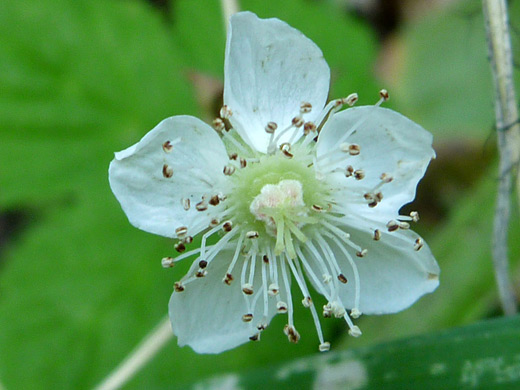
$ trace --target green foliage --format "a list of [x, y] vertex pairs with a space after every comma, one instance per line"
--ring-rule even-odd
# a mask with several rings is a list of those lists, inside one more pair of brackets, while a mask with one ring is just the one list
[[520, 384], [520, 374], [518, 370], [520, 341], [520, 316], [478, 323], [469, 326], [374, 346], [298, 359], [287, 364], [239, 374], [230, 374], [194, 384], [191, 389], [240, 389], [291, 388], [304, 390], [310, 389], [404, 390], [411, 389], [482, 389], [493, 390], [518, 388]]

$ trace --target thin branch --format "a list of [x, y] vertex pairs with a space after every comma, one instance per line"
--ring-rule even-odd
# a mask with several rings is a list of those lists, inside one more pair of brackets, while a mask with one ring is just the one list
[[240, 8], [238, 2], [238, 0], [221, 0], [221, 4], [223, 17], [223, 21], [227, 32], [230, 17], [234, 14], [238, 12], [239, 12]]
[[516, 299], [509, 275], [508, 248], [508, 232], [509, 228], [513, 167], [517, 164], [519, 155], [519, 135], [518, 112], [513, 77], [513, 62], [508, 22], [507, 4], [505, 0], [483, 0], [483, 7], [487, 36], [489, 54], [495, 88], [495, 108], [497, 133], [499, 153], [499, 179], [497, 200], [494, 221], [492, 252], [496, 278], [502, 307], [506, 315], [514, 315], [517, 311]]
[[127, 358], [100, 384], [94, 390], [114, 390], [119, 389], [137, 373], [150, 360], [157, 354], [160, 350], [173, 336], [170, 323], [168, 316], [160, 322], [145, 338]]

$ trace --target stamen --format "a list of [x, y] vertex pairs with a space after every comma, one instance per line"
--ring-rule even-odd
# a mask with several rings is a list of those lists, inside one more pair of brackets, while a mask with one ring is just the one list
[[252, 286], [253, 285], [254, 277], [256, 266], [256, 261], [257, 253], [254, 249], [251, 255], [251, 260], [250, 271], [249, 275], [248, 284]]
[[223, 280], [225, 284], [230, 285], [233, 279], [232, 275], [231, 273], [238, 259], [242, 245], [245, 236], [245, 232], [242, 232], [239, 238], [235, 248], [235, 252], [232, 260], [226, 272], [226, 274]]
[[268, 293], [272, 290], [267, 291], [267, 272], [266, 267], [267, 269], [267, 264], [266, 262], [262, 262], [262, 280], [263, 300], [263, 315], [265, 319], [268, 317], [268, 310], [269, 306], [268, 297]]
[[224, 119], [229, 119], [232, 115], [232, 110], [226, 105], [225, 105], [221, 108], [220, 112], [220, 116]]
[[[290, 229], [287, 225], [284, 230], [284, 234], [285, 250], [286, 254], [292, 259], [296, 258], [296, 255], [294, 247]], [[289, 222], [289, 221], [290, 220], [286, 221]]]
[[297, 267], [296, 268], [291, 259], [287, 257], [287, 261], [296, 280], [304, 297], [304, 306], [310, 308], [313, 319], [318, 336], [320, 344], [324, 344], [323, 332], [322, 331], [321, 326], [317, 312], [312, 300], [299, 265], [297, 261], [296, 263]]
[[230, 176], [235, 172], [236, 168], [232, 165], [226, 165], [225, 167], [224, 165], [223, 171], [224, 175]]
[[206, 244], [206, 240], [213, 234], [221, 229], [221, 226], [216, 226], [208, 231], [204, 234], [203, 234], [201, 242], [201, 253], [200, 257], [203, 259], [205, 258]]
[[377, 107], [379, 107], [382, 103], [387, 101], [388, 99], [389, 101], [389, 95], [387, 90], [385, 89], [381, 89], [379, 92], [380, 97], [379, 101], [374, 105]]
[[164, 164], [162, 168], [162, 173], [165, 178], [170, 178], [173, 176], [173, 172], [174, 173], [172, 168], [166, 164]]
[[287, 297], [288, 322], [289, 326], [293, 327], [293, 305], [291, 293], [289, 280], [288, 280], [286, 267], [284, 261], [280, 261], [280, 266], [282, 271], [282, 275], [284, 283], [284, 286]]
[[300, 113], [302, 114], [306, 113], [310, 113], [312, 109], [312, 104], [308, 102], [302, 102], [300, 105]]
[[171, 268], [175, 265], [174, 263], [174, 259], [171, 257], [166, 257], [162, 259], [161, 262], [163, 268]]
[[414, 249], [415, 251], [419, 251], [424, 245], [424, 243], [422, 239], [421, 238], [417, 238], [415, 241], [414, 245]]
[[225, 125], [224, 121], [220, 118], [215, 118], [212, 123], [213, 127], [217, 132], [221, 134], [225, 129]]
[[355, 290], [354, 299], [354, 308], [359, 307], [360, 293], [360, 279], [358, 270], [356, 265], [352, 257], [346, 249], [338, 239], [335, 236], [331, 235], [329, 237], [334, 240], [336, 244], [343, 253], [347, 259], [352, 269], [354, 276], [354, 286]]

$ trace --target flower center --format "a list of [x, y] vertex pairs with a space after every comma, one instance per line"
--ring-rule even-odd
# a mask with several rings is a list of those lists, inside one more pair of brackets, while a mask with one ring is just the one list
[[291, 259], [296, 257], [293, 238], [305, 243], [313, 227], [320, 219], [319, 211], [327, 207], [330, 198], [328, 186], [325, 181], [318, 179], [312, 166], [312, 155], [311, 151], [313, 144], [303, 148], [295, 148], [293, 156], [289, 159], [280, 153], [273, 155], [262, 155], [257, 162], [248, 164], [246, 168], [238, 170], [232, 177], [234, 182], [234, 188], [229, 197], [235, 211], [235, 219], [247, 231], [258, 232], [260, 247], [274, 244], [275, 254], [287, 253]]

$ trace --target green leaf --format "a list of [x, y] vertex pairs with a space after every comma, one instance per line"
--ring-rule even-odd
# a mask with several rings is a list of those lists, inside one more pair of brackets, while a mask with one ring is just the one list
[[510, 318], [505, 318], [483, 322], [464, 327], [368, 347], [339, 352], [334, 352], [296, 360], [286, 364], [238, 374], [229, 374], [194, 384], [189, 388], [196, 389], [236, 389], [297, 388], [302, 390], [309, 389], [403, 390], [410, 389], [482, 389], [493, 390], [518, 388], [520, 384], [520, 316]]
[[[440, 8], [423, 18], [419, 18], [404, 28], [401, 37], [397, 38], [385, 60], [396, 63], [386, 78], [392, 97], [402, 111], [436, 135], [446, 138], [472, 137], [485, 140], [494, 126], [494, 97], [481, 3], [473, 1], [461, 1], [450, 7]], [[520, 15], [520, 7], [518, 2], [510, 2], [510, 21], [516, 21]], [[513, 27], [512, 33], [514, 42], [517, 35]], [[516, 72], [516, 82], [520, 81], [520, 73]]]

